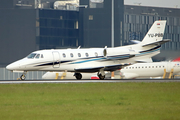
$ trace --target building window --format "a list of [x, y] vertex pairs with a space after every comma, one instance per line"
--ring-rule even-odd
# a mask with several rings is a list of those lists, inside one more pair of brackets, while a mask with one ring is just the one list
[[89, 15], [89, 20], [93, 20], [93, 15]]
[[63, 18], [63, 16], [60, 16], [60, 20], [64, 19]]
[[78, 21], [76, 21], [74, 27], [76, 29], [78, 29]]

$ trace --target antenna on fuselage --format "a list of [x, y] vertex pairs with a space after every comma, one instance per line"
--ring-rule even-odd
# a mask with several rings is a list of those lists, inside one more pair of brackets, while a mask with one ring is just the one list
[[81, 46], [80, 46], [76, 49], [80, 49]]

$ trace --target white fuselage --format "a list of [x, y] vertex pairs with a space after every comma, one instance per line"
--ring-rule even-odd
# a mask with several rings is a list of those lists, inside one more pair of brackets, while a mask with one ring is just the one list
[[173, 73], [176, 74], [180, 72], [180, 62], [155, 62], [151, 63], [137, 63], [133, 65], [131, 65], [120, 70], [120, 76], [123, 78], [129, 79], [134, 78], [139, 78], [156, 77], [162, 77], [164, 73], [164, 69], [166, 69], [166, 72], [170, 72], [173, 68]]
[[133, 63], [140, 60], [144, 60], [148, 62], [151, 61], [151, 57], [159, 53], [160, 51], [160, 47], [155, 47], [154, 49], [150, 50], [146, 47], [146, 48], [139, 47], [142, 48], [135, 51], [133, 48], [138, 48], [137, 45], [131, 45], [130, 47], [128, 46], [112, 48], [100, 48], [80, 49], [70, 49], [42, 50], [36, 51], [32, 53], [28, 56], [9, 65], [6, 68], [13, 71], [69, 71], [74, 73], [75, 69], [82, 68], [80, 69], [86, 68], [84, 69], [90, 68], [94, 68], [98, 66], [119, 65], [117, 64], [128, 63]]

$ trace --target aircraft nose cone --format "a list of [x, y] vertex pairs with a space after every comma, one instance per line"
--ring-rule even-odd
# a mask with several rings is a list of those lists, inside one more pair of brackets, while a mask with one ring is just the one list
[[19, 64], [13, 63], [12, 63], [8, 65], [7, 64], [6, 69], [13, 71], [14, 70], [18, 70], [19, 68]]
[[10, 64], [6, 66], [6, 69], [11, 70], [13, 70], [13, 66]]

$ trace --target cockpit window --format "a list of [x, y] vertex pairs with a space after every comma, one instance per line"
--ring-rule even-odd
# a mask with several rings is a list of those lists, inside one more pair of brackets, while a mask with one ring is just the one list
[[36, 55], [36, 53], [32, 53], [28, 55], [27, 58], [33, 59]]
[[38, 54], [34, 57], [37, 58], [41, 57], [40, 56], [40, 54]]

